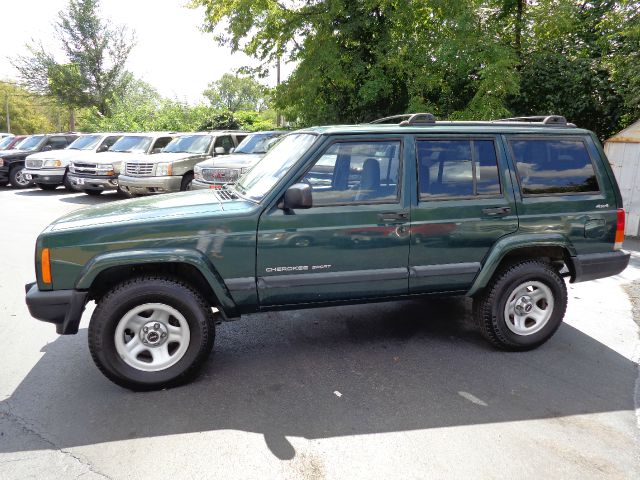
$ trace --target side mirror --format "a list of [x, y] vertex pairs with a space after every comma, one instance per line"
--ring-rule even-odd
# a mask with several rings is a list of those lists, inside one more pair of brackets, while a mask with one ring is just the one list
[[53, 150], [53, 147], [50, 145], [45, 145], [42, 150], [43, 151], [49, 151]]
[[156, 147], [158, 148], [154, 148], [151, 153], [154, 154], [160, 153], [162, 151], [162, 147]]
[[235, 147], [232, 147], [229, 151], [230, 155], [232, 153], [234, 153], [235, 149]]
[[225, 154], [227, 153], [224, 147], [215, 147], [214, 152], [216, 155], [220, 155]]
[[285, 210], [296, 209], [307, 209], [312, 207], [312, 189], [310, 185], [303, 183], [298, 183], [289, 187], [285, 193], [282, 201], [279, 207]]
[[98, 153], [105, 152], [109, 149], [109, 146], [105, 144], [101, 145], [100, 145], [97, 150]]

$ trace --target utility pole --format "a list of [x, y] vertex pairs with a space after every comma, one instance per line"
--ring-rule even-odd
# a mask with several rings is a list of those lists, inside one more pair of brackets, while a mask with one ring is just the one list
[[[280, 63], [280, 56], [277, 57], [276, 70], [276, 76], [277, 86], [279, 86], [281, 82]], [[282, 119], [279, 111], [276, 112], [277, 116], [276, 121], [277, 127], [282, 127]]]
[[11, 133], [10, 121], [9, 102], [9, 93], [7, 92], [5, 97], [5, 101], [6, 119], [7, 133]]

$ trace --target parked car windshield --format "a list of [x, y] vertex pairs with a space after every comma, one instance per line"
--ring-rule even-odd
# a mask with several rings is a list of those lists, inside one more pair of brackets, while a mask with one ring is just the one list
[[287, 135], [276, 145], [252, 168], [233, 186], [241, 195], [260, 202], [264, 197], [284, 176], [295, 162], [305, 153], [318, 137], [313, 134], [300, 133]]
[[103, 137], [100, 135], [84, 135], [79, 137], [70, 144], [67, 148], [73, 150], [91, 150], [95, 149]]
[[234, 151], [234, 153], [259, 154], [266, 153], [269, 148], [282, 134], [280, 133], [273, 133], [271, 134], [253, 134], [246, 137], [238, 146]]
[[8, 136], [6, 137], [0, 141], [0, 150], [2, 150], [6, 149], [7, 146], [10, 145], [14, 138], [13, 136]]
[[19, 146], [20, 150], [32, 151], [37, 149], [45, 137], [42, 135], [34, 135], [28, 137], [21, 142]]
[[152, 137], [142, 136], [122, 136], [119, 140], [115, 142], [109, 150], [110, 151], [128, 153], [132, 152], [139, 153], [144, 153], [147, 151], [152, 140]]
[[173, 139], [163, 150], [163, 152], [176, 153], [202, 154], [208, 152], [210, 145], [212, 141], [212, 137], [208, 135], [187, 135]]

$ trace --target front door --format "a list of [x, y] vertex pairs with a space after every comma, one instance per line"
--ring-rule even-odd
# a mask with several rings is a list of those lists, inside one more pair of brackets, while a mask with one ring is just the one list
[[511, 177], [502, 145], [497, 137], [482, 135], [478, 136], [421, 136], [416, 139], [418, 178], [418, 201], [412, 212], [410, 264], [410, 293], [425, 293], [435, 291], [456, 291], [468, 289], [479, 270], [483, 259], [494, 243], [501, 237], [517, 230], [518, 222]]
[[262, 216], [258, 229], [257, 273], [260, 304], [264, 306], [359, 299], [389, 295], [402, 295], [408, 292], [409, 214], [408, 199], [402, 190], [402, 140], [396, 136], [368, 140], [347, 138], [334, 140], [319, 154], [309, 169], [296, 180], [312, 186], [313, 208], [288, 211], [275, 207]]

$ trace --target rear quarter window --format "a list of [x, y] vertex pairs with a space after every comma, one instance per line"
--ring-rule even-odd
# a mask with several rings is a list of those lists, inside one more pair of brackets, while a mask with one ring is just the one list
[[523, 195], [532, 195], [569, 194], [600, 192], [592, 161], [584, 141], [576, 138], [568, 139], [523, 139], [519, 138], [509, 140], [511, 150], [515, 161], [518, 176]]

